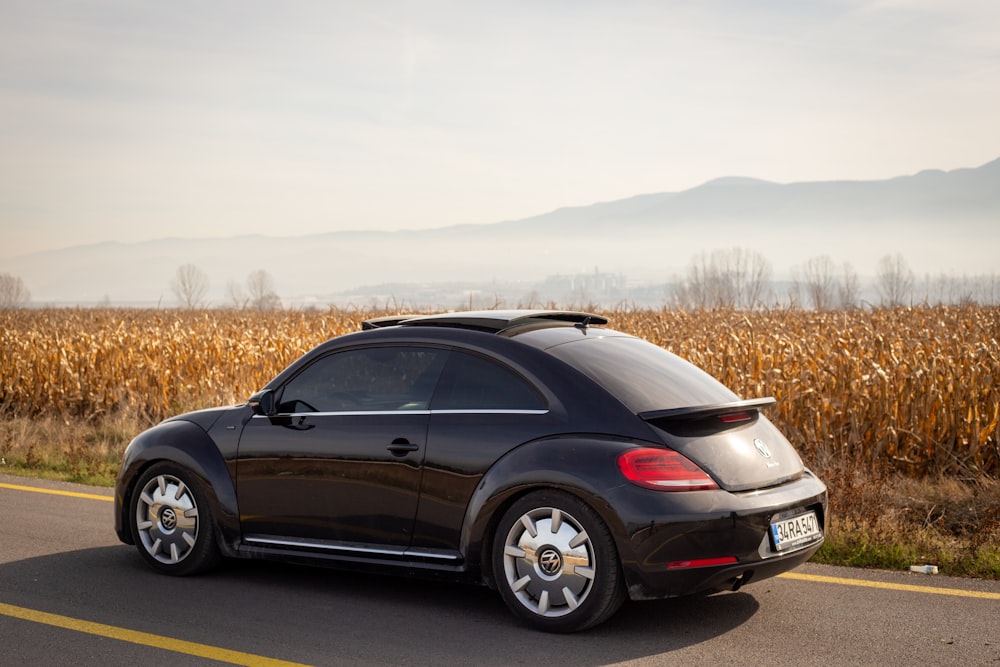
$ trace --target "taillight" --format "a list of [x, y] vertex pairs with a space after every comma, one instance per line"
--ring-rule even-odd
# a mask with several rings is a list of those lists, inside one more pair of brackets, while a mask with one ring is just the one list
[[667, 449], [641, 448], [627, 451], [618, 457], [618, 465], [623, 475], [632, 483], [645, 488], [663, 491], [685, 491], [719, 489], [717, 484], [701, 468], [678, 452]]
[[675, 561], [668, 564], [666, 569], [682, 569], [717, 566], [735, 564], [739, 561], [735, 556], [727, 556], [725, 557], [710, 558], [681, 561]]
[[725, 424], [733, 424], [752, 420], [753, 416], [747, 412], [737, 412], [735, 413], [729, 413], [720, 415], [720, 421]]

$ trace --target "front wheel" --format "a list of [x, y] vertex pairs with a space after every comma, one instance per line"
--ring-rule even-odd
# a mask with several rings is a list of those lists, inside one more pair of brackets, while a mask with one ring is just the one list
[[594, 626], [610, 617], [622, 604], [625, 594], [617, 553], [610, 532], [595, 511], [574, 496], [558, 491], [538, 491], [525, 496], [513, 504], [499, 522], [494, 542], [492, 564], [497, 585], [505, 602], [514, 614], [535, 628], [553, 632], [574, 632]]
[[197, 478], [190, 471], [171, 463], [161, 463], [153, 466], [140, 477], [133, 490], [131, 500], [131, 528], [135, 544], [145, 560], [156, 569], [172, 575], [189, 575], [209, 569], [220, 558], [215, 539], [211, 508]]

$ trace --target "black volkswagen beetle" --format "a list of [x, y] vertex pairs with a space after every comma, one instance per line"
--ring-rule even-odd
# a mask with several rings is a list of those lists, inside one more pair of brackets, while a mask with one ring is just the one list
[[201, 411], [171, 418], [137, 436], [127, 448], [116, 484], [115, 529], [154, 569], [183, 576], [206, 570], [222, 557], [250, 557], [448, 577], [496, 587], [513, 613], [535, 628], [563, 633], [585, 629], [608, 619], [626, 599], [640, 600], [732, 589], [788, 570], [807, 560], [823, 542], [827, 507], [826, 489], [762, 412], [774, 399], [743, 400], [698, 368], [650, 342], [606, 328], [607, 319], [587, 313], [519, 309], [386, 318], [365, 322], [363, 331], [328, 340], [300, 358], [242, 405]]

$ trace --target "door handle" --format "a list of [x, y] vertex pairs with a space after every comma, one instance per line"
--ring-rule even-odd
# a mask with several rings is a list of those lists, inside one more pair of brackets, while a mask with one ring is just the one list
[[419, 450], [419, 445], [411, 443], [406, 438], [396, 438], [387, 448], [394, 456], [402, 457], [411, 452]]

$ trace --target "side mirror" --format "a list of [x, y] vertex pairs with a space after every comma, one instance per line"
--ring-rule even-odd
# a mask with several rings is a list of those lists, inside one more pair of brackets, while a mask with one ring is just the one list
[[273, 416], [276, 412], [275, 399], [273, 390], [265, 389], [254, 394], [249, 398], [248, 403], [253, 413], [257, 415], [268, 416]]

